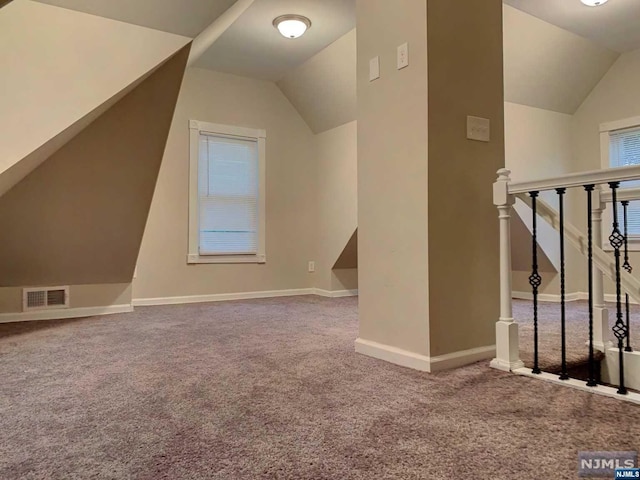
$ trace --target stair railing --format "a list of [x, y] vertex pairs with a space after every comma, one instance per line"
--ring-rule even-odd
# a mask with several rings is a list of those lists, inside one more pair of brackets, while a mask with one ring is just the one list
[[[614, 280], [616, 287], [616, 316], [612, 330], [617, 342], [619, 372], [617, 394], [626, 395], [624, 364], [625, 360], [624, 351], [630, 351], [629, 334], [629, 296], [640, 302], [640, 281], [632, 276], [628, 253], [628, 237], [626, 216], [628, 201], [640, 198], [640, 189], [619, 190], [620, 182], [640, 179], [640, 165], [578, 173], [528, 182], [511, 182], [509, 169], [501, 169], [493, 186], [494, 201], [499, 213], [500, 239], [500, 316], [496, 324], [496, 357], [491, 363], [491, 367], [523, 374], [542, 375], [538, 357], [538, 292], [542, 282], [537, 263], [537, 223], [539, 217], [551, 224], [559, 233], [560, 259], [561, 370], [557, 380], [575, 386], [575, 380], [570, 381], [567, 370], [565, 316], [566, 297], [565, 280], [565, 239], [585, 256], [588, 269], [589, 372], [586, 386], [594, 390], [597, 385], [595, 350], [606, 351], [610, 348], [608, 314], [604, 301], [603, 276]], [[519, 355], [518, 326], [513, 317], [511, 271], [510, 218], [516, 196], [530, 206], [532, 213], [532, 270], [529, 279], [533, 294], [534, 330], [534, 364], [531, 370], [525, 369]], [[566, 191], [571, 188], [581, 188], [586, 196], [586, 211], [587, 235], [565, 221], [564, 201]], [[607, 202], [612, 204], [614, 212], [608, 241], [613, 250], [613, 258], [602, 249], [602, 213]], [[538, 197], [542, 191], [555, 191], [559, 207], [557, 212]], [[619, 224], [618, 210], [622, 206], [624, 225]], [[625, 295], [625, 313], [622, 307], [622, 293], [624, 289]]]

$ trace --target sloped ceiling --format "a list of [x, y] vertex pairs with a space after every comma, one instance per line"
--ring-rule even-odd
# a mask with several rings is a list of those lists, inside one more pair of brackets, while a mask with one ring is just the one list
[[640, 48], [640, 28], [638, 28], [638, 22], [640, 18], [640, 2], [636, 0], [614, 0], [596, 8], [588, 7], [577, 0], [503, 0], [508, 4], [543, 20], [588, 39], [598, 44], [618, 52], [627, 52]]
[[619, 56], [618, 52], [611, 51], [575, 34], [550, 24], [505, 4], [504, 9], [504, 59], [505, 81], [505, 100], [511, 102], [569, 114], [573, 114]]
[[277, 84], [305, 120], [311, 129], [316, 134], [336, 127], [356, 119], [356, 31], [354, 29], [289, 73]]
[[0, 195], [7, 191], [104, 110], [105, 104], [111, 103], [191, 41], [187, 38], [26, 0], [15, 0], [0, 10], [0, 63], [3, 67], [0, 94]]
[[137, 0], [35, 0], [40, 2], [86, 13], [141, 26], [194, 38], [233, 4], [236, 0], [153, 0], [149, 1]]
[[113, 106], [51, 156], [0, 199], [0, 230], [2, 234], [2, 247], [0, 251], [0, 287], [12, 286], [129, 283], [132, 278], [152, 198], [189, 52], [187, 45]]
[[[278, 81], [289, 71], [320, 51], [335, 40], [355, 27], [355, 0], [256, 0], [247, 10], [213, 45], [197, 62], [195, 66], [233, 74], [273, 81]], [[303, 15], [311, 19], [312, 27], [301, 37], [294, 40], [284, 38], [272, 24], [273, 19], [281, 15], [289, 13]]]
[[[569, 114], [573, 114], [616, 60], [619, 54], [505, 4], [504, 9], [504, 57], [505, 101]], [[315, 133], [326, 131], [356, 118], [355, 68], [356, 64], [356, 33], [354, 29], [284, 76], [277, 84]]]

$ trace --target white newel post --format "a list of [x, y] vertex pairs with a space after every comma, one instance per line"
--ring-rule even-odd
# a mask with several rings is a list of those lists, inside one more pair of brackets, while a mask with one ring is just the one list
[[512, 207], [515, 202], [514, 196], [509, 194], [508, 189], [510, 171], [506, 169], [499, 169], [498, 178], [493, 187], [494, 205], [498, 207], [500, 231], [500, 316], [496, 324], [496, 357], [491, 362], [491, 367], [506, 371], [510, 371], [525, 366], [519, 357], [518, 324], [513, 320], [512, 307], [512, 281], [511, 258], [510, 218]]
[[[603, 280], [605, 275], [597, 268], [593, 268], [593, 294], [594, 316], [593, 320], [594, 330], [594, 349], [604, 352], [613, 346], [610, 340], [610, 333], [608, 311], [605, 304]], [[592, 202], [592, 225], [593, 241], [595, 246], [602, 248], [602, 215], [605, 205], [601, 198], [601, 188], [596, 188], [593, 193]]]

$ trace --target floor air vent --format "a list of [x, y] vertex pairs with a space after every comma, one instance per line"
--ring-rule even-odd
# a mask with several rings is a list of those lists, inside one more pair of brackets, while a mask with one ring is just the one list
[[50, 287], [46, 288], [23, 288], [23, 310], [25, 311], [29, 310], [44, 309], [67, 308], [69, 307], [69, 287]]

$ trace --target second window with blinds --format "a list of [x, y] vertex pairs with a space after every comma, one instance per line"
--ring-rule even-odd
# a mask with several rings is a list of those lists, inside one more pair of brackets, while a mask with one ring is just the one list
[[[640, 165], [640, 117], [636, 117], [600, 125], [602, 168], [614, 168]], [[640, 200], [629, 201], [627, 218], [629, 241], [629, 248], [633, 250], [640, 250]], [[611, 211], [612, 206], [608, 205], [605, 217], [605, 226], [603, 230], [603, 243], [605, 251], [611, 249], [608, 239], [610, 233]], [[640, 181], [621, 182], [620, 189], [640, 188]], [[619, 204], [618, 209], [618, 221], [621, 231], [624, 225], [623, 210]]]
[[265, 150], [266, 134], [264, 130], [216, 124], [192, 120], [189, 122], [190, 134], [190, 165], [189, 242], [188, 263], [262, 263], [266, 262], [265, 249]]

